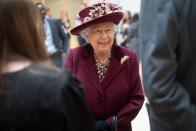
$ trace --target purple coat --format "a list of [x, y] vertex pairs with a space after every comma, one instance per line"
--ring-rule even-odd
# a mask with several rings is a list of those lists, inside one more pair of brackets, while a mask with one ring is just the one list
[[[117, 115], [118, 119], [118, 131], [131, 131], [131, 121], [135, 118], [139, 111], [142, 106], [144, 100], [142, 87], [139, 75], [139, 71], [137, 59], [137, 55], [126, 48], [115, 45], [112, 50], [112, 54], [108, 68], [105, 77], [101, 83], [99, 80], [97, 70], [95, 64], [94, 56], [92, 47], [88, 43], [87, 45], [81, 46], [74, 49], [70, 49], [67, 55], [65, 63], [65, 68], [70, 71], [74, 73], [84, 86], [84, 91], [86, 98], [88, 104], [93, 115], [96, 120], [105, 120], [111, 127], [111, 119], [113, 115]], [[129, 58], [121, 64], [121, 58], [125, 56], [129, 56]]]

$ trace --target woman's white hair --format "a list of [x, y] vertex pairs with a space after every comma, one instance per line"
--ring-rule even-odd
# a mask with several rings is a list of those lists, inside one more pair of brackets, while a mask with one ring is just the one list
[[88, 40], [87, 37], [89, 34], [91, 30], [91, 26], [90, 26], [86, 28], [81, 31], [80, 32], [80, 36], [84, 38], [85, 39], [88, 44], [89, 42]]
[[[87, 38], [91, 30], [91, 27], [93, 26], [90, 26], [86, 28], [81, 31], [80, 32], [80, 36], [84, 38], [88, 44], [89, 42]], [[113, 23], [113, 28], [115, 29], [115, 33], [117, 29], [117, 25]]]

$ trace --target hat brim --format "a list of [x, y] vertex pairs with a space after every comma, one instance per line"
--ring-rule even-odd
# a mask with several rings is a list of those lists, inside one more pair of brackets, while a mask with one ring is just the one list
[[118, 12], [113, 12], [103, 16], [99, 17], [87, 22], [75, 27], [76, 28], [71, 29], [70, 31], [72, 35], [79, 35], [80, 31], [81, 31], [86, 28], [92, 25], [106, 22], [112, 22], [117, 25], [119, 24], [122, 19], [124, 15], [124, 13], [120, 11]]

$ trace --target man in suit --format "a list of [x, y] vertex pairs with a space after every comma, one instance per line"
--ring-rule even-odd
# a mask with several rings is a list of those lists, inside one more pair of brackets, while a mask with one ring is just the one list
[[61, 68], [63, 67], [63, 57], [65, 54], [67, 50], [68, 46], [68, 37], [61, 26], [60, 20], [52, 18], [46, 18], [47, 10], [45, 6], [41, 3], [39, 1], [36, 5], [40, 13], [43, 23], [43, 25], [44, 29], [43, 29], [45, 37], [45, 42], [50, 59], [54, 62], [55, 65]]
[[143, 76], [145, 92], [147, 97], [149, 101], [149, 105], [147, 106], [150, 119], [151, 131], [195, 131], [196, 129], [196, 67], [195, 55], [196, 49], [196, 2], [195, 0], [143, 0], [141, 10], [141, 26], [140, 30], [141, 46], [141, 55], [143, 70]]

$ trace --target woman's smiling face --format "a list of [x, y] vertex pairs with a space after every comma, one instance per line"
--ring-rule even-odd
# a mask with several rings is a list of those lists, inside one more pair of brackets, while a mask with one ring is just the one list
[[86, 37], [89, 42], [93, 48], [95, 53], [96, 53], [100, 54], [98, 53], [110, 52], [114, 43], [115, 31], [115, 27], [113, 23], [109, 22], [105, 22], [105, 23], [96, 24], [90, 27], [90, 32], [89, 32], [87, 37]]

